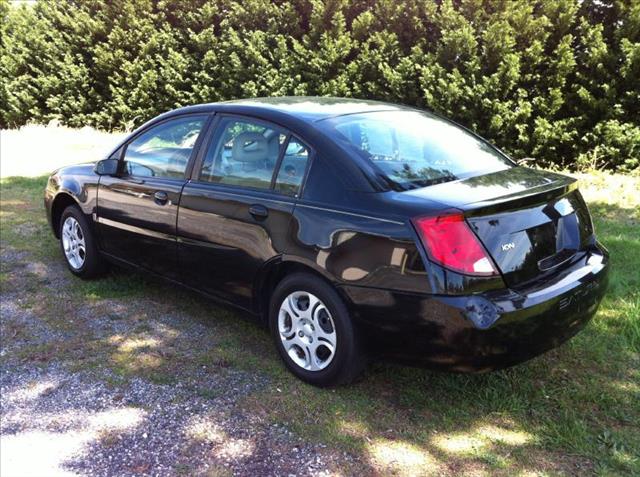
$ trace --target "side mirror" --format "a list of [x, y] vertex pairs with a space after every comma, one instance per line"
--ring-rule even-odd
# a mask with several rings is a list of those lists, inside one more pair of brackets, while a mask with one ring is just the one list
[[105, 159], [97, 162], [94, 168], [94, 172], [99, 175], [104, 175], [113, 176], [117, 175], [119, 162], [118, 159]]
[[530, 163], [536, 162], [535, 161], [536, 159], [531, 157], [528, 157], [524, 158], [517, 160], [517, 164], [520, 166], [527, 166], [529, 162]]

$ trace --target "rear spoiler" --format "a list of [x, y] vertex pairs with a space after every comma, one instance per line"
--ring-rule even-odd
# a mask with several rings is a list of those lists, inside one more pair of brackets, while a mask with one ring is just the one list
[[548, 202], [552, 199], [566, 195], [578, 188], [578, 184], [576, 178], [566, 177], [562, 177], [561, 179], [547, 184], [543, 184], [535, 187], [489, 200], [466, 204], [464, 208], [466, 216], [484, 215], [502, 212], [506, 210], [512, 211], [516, 208], [523, 207], [528, 207]]

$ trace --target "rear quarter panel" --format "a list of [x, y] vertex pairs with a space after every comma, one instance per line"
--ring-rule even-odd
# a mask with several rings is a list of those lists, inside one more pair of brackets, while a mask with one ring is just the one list
[[290, 244], [285, 255], [286, 260], [297, 261], [314, 269], [336, 284], [363, 287], [371, 287], [422, 293], [430, 291], [429, 280], [419, 251], [413, 238], [409, 224], [405, 222], [327, 207], [302, 201], [295, 206], [290, 231]]

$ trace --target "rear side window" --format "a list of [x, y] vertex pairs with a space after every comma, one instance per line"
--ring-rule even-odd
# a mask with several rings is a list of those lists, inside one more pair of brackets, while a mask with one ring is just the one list
[[492, 146], [461, 128], [436, 116], [424, 112], [412, 111], [384, 111], [340, 116], [321, 121], [322, 126], [330, 129], [330, 133], [346, 140], [354, 146], [358, 152], [373, 163], [389, 181], [402, 190], [411, 189], [501, 170], [513, 166], [512, 162]]
[[309, 157], [309, 151], [307, 147], [294, 137], [291, 137], [286, 147], [275, 183], [275, 189], [278, 191], [288, 195], [294, 196], [298, 194], [303, 180]]
[[245, 119], [224, 117], [218, 126], [204, 158], [200, 173], [199, 180], [203, 181], [257, 189], [274, 190], [284, 195], [295, 196], [299, 193], [306, 171], [309, 158], [309, 148], [285, 130], [271, 124]]
[[124, 157], [125, 165], [125, 170], [129, 175], [136, 176], [174, 178], [183, 178], [192, 151], [208, 116], [188, 116], [167, 121], [151, 128], [137, 137], [127, 146]]
[[221, 123], [205, 157], [199, 180], [261, 189], [269, 189], [281, 150], [286, 139], [286, 133], [278, 128], [255, 122], [225, 118]]

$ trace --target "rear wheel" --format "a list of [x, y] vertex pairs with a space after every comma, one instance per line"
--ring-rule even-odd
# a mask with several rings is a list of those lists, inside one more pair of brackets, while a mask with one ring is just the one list
[[88, 222], [81, 210], [77, 206], [73, 205], [68, 207], [63, 211], [60, 222], [60, 244], [69, 269], [72, 273], [83, 278], [92, 278], [102, 273], [106, 269], [104, 260], [99, 254], [95, 240]]
[[357, 335], [343, 302], [333, 288], [322, 280], [310, 274], [296, 273], [282, 280], [277, 286], [271, 299], [270, 314], [270, 328], [279, 352], [288, 369], [299, 378], [311, 384], [319, 386], [328, 386], [348, 383], [357, 377], [365, 367], [366, 361]]

